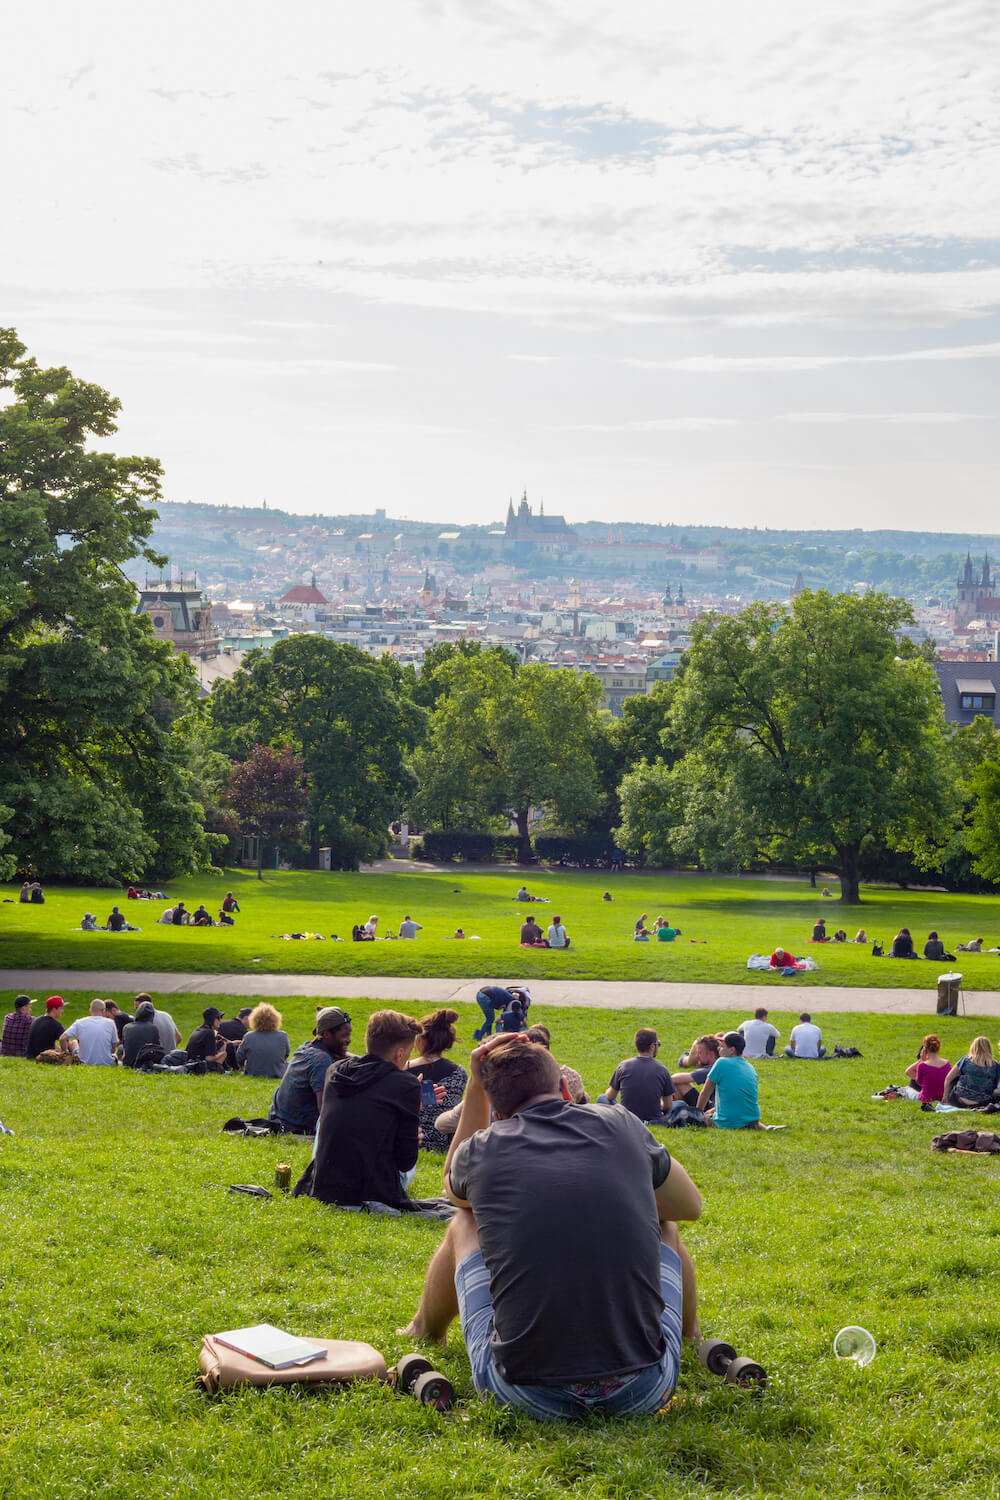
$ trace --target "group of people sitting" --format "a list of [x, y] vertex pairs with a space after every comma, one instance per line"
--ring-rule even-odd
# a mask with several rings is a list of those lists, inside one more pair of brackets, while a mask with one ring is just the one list
[[160, 925], [171, 925], [179, 927], [190, 927], [235, 926], [234, 914], [240, 912], [240, 906], [232, 891], [227, 891], [214, 919], [202, 902], [193, 912], [188, 910], [183, 900], [179, 900], [172, 906], [165, 909], [157, 920]]
[[949, 1104], [964, 1109], [988, 1109], [995, 1104], [1000, 1109], [1000, 1063], [994, 1058], [991, 1040], [983, 1035], [974, 1038], [966, 1054], [954, 1065], [941, 1055], [941, 1039], [933, 1033], [924, 1037], [916, 1060], [905, 1069], [911, 1088], [917, 1090], [920, 1103], [932, 1106], [937, 1103]]
[[43, 890], [39, 881], [31, 882], [25, 880], [20, 890], [18, 899], [20, 904], [44, 904], [45, 899]]
[[[377, 914], [372, 914], [366, 923], [356, 925], [353, 930], [354, 941], [375, 941], [380, 937], [386, 940], [415, 940], [419, 932], [423, 930], [422, 924], [418, 923], [407, 913], [399, 926], [398, 933], [390, 929], [380, 934], [378, 930], [379, 920]], [[458, 935], [464, 936], [460, 929]]]
[[129, 886], [126, 891], [126, 897], [130, 900], [157, 900], [166, 899], [166, 893], [161, 890], [153, 890], [135, 886]]
[[133, 1013], [123, 1010], [112, 1000], [92, 999], [87, 1014], [65, 1027], [63, 997], [56, 995], [47, 998], [43, 1014], [32, 1015], [33, 998], [23, 994], [15, 998], [12, 1011], [4, 1018], [0, 1046], [0, 1056], [46, 1062], [125, 1067], [143, 1071], [161, 1065], [179, 1068], [194, 1066], [207, 1072], [239, 1071], [255, 1077], [282, 1078], [291, 1047], [279, 1012], [268, 1002], [241, 1009], [236, 1016], [226, 1021], [223, 1012], [213, 1005], [204, 1009], [201, 1022], [185, 1042], [170, 1013], [157, 1009], [149, 995], [143, 992], [134, 998]]
[[570, 945], [570, 938], [560, 916], [555, 914], [549, 926], [544, 932], [530, 913], [520, 930], [520, 943], [522, 947], [553, 949], [568, 949]]
[[636, 921], [633, 934], [633, 941], [642, 942], [653, 940], [663, 942], [672, 942], [682, 935], [681, 930], [673, 926], [667, 918], [661, 915], [657, 917], [651, 929], [646, 927], [647, 919], [647, 914], [643, 913]]

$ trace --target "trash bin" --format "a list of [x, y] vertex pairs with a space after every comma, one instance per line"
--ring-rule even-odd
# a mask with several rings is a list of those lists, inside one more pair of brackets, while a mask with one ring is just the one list
[[963, 974], [956, 972], [952, 972], [939, 975], [937, 981], [937, 1014], [949, 1015], [953, 1016], [958, 1014], [958, 1004]]

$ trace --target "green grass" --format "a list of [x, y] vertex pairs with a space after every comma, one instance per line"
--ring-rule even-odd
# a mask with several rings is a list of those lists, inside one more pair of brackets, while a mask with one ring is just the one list
[[[242, 909], [234, 929], [179, 929], [155, 924], [165, 903], [119, 902], [143, 932], [116, 935], [78, 931], [83, 911], [92, 910], [103, 923], [116, 894], [89, 889], [49, 888], [45, 906], [0, 905], [0, 968], [51, 967], [207, 972], [279, 972], [440, 976], [503, 975], [515, 969], [525, 977], [763, 984], [774, 988], [773, 978], [746, 970], [747, 956], [780, 946], [816, 956], [821, 968], [801, 982], [852, 986], [927, 987], [941, 966], [872, 958], [869, 945], [807, 945], [816, 916], [825, 913], [830, 933], [842, 924], [852, 938], [859, 925], [888, 945], [901, 924], [909, 926], [920, 948], [928, 931], [935, 927], [948, 944], [983, 935], [987, 947], [1000, 944], [1000, 912], [994, 896], [951, 895], [873, 888], [865, 891], [862, 905], [845, 909], [802, 882], [651, 874], [616, 876], [538, 870], [527, 877], [530, 891], [550, 898], [551, 905], [520, 906], [511, 900], [522, 879], [518, 872], [464, 873], [457, 867], [449, 872], [364, 874], [270, 873], [262, 882], [243, 871], [170, 883], [169, 898], [183, 897], [191, 909], [203, 899], [214, 914], [226, 889], [236, 889]], [[425, 928], [416, 942], [330, 943], [332, 932], [349, 939], [351, 926], [375, 912], [394, 932], [407, 911]], [[567, 953], [520, 950], [519, 924], [531, 909], [543, 926], [558, 912], [574, 940]], [[661, 912], [680, 925], [684, 936], [673, 945], [631, 942], [635, 918], [645, 910], [651, 921]], [[1000, 989], [1000, 961], [995, 954], [960, 955], [967, 989]], [[280, 941], [281, 932], [320, 932], [327, 941]], [[480, 941], [455, 942], [450, 936], [459, 924]], [[600, 895], [610, 884], [615, 900], [605, 904]], [[9, 900], [18, 888], [0, 889]]]
[[[260, 1390], [208, 1399], [192, 1385], [202, 1334], [266, 1318], [299, 1333], [367, 1339], [393, 1360], [410, 1346], [394, 1332], [412, 1309], [441, 1226], [345, 1215], [308, 1200], [251, 1201], [224, 1193], [228, 1182], [270, 1183], [279, 1158], [303, 1167], [309, 1151], [302, 1143], [232, 1139], [218, 1133], [226, 1116], [263, 1111], [273, 1085], [235, 1077], [177, 1079], [95, 1069], [51, 1069], [0, 1059], [0, 1115], [17, 1135], [0, 1141], [0, 1496], [99, 1500], [170, 1496], [217, 1500], [315, 1500], [315, 1496], [506, 1497], [517, 1500], [701, 1497], [988, 1497], [1000, 1488], [994, 1400], [1000, 1340], [995, 1271], [1000, 1234], [1000, 1165], [995, 1158], [932, 1155], [929, 1137], [955, 1120], [869, 1097], [911, 1061], [927, 1019], [817, 1015], [827, 1039], [860, 1045], [863, 1059], [812, 1065], [760, 1064], [764, 1118], [789, 1124], [786, 1134], [662, 1133], [704, 1193], [704, 1216], [684, 1232], [697, 1264], [704, 1324], [765, 1364], [771, 1380], [763, 1397], [728, 1390], [686, 1355], [677, 1400], [665, 1416], [546, 1428], [475, 1401], [458, 1329], [439, 1361], [459, 1389], [458, 1410], [442, 1417], [375, 1385], [336, 1394]], [[578, 1066], [592, 1091], [602, 1087], [648, 1012], [546, 1011], [559, 1058]], [[830, 1351], [835, 1331], [853, 1321], [872, 1329], [879, 1353], [866, 1371], [837, 1363]], [[718, 1016], [665, 1013], [655, 1018], [669, 1059]], [[994, 1022], [939, 1021], [952, 1059], [981, 1027], [996, 1037]], [[306, 1036], [314, 1002], [296, 998], [280, 1005], [294, 1042]], [[208, 997], [172, 995], [162, 1001], [186, 1032]], [[440, 1157], [422, 1161], [415, 1191], [439, 1189]], [[478, 1011], [465, 1006], [456, 1056], [466, 1052]], [[359, 1032], [371, 1004], [348, 1002]], [[80, 1014], [89, 995], [71, 994], [70, 1014]], [[771, 1011], [786, 1035], [792, 1017]]]

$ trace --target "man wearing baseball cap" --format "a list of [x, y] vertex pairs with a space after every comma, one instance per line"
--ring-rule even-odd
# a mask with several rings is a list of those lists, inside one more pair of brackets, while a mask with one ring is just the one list
[[22, 1058], [26, 1056], [29, 1036], [33, 1019], [31, 1013], [32, 999], [26, 995], [22, 994], [15, 997], [13, 1011], [4, 1017], [0, 1045], [0, 1056]]
[[35, 1060], [43, 1052], [55, 1048], [64, 1030], [62, 1022], [64, 1002], [61, 996], [53, 995], [46, 1000], [46, 1013], [34, 1018], [31, 1023], [26, 1054], [28, 1059]]
[[209, 1072], [222, 1072], [227, 1060], [227, 1040], [218, 1033], [219, 1022], [224, 1015], [217, 1007], [211, 1006], [203, 1010], [203, 1024], [193, 1031], [187, 1041], [186, 1048], [189, 1063], [204, 1061]]
[[313, 1134], [316, 1130], [328, 1070], [332, 1063], [350, 1055], [348, 1051], [351, 1035], [351, 1017], [339, 1006], [329, 1006], [318, 1011], [315, 1021], [314, 1036], [296, 1049], [274, 1094], [269, 1111], [269, 1120], [286, 1132]]

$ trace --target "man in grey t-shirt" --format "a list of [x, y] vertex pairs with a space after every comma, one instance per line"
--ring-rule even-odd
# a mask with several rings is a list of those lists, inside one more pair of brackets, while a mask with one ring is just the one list
[[[169, 1013], [154, 1008], [152, 1019], [157, 1031], [157, 1040], [166, 1055], [182, 1045], [182, 1035]], [[137, 1013], [140, 1006], [153, 1003], [149, 993], [141, 992], [134, 997], [134, 1007]]]
[[699, 1337], [694, 1269], [674, 1222], [699, 1217], [701, 1197], [684, 1170], [629, 1111], [569, 1104], [554, 1057], [522, 1035], [491, 1037], [473, 1052], [462, 1116], [445, 1166], [445, 1191], [458, 1210], [428, 1270], [421, 1302], [407, 1334], [443, 1342], [450, 1322], [459, 1314], [478, 1393], [545, 1419], [657, 1410], [676, 1382], [681, 1339]]

